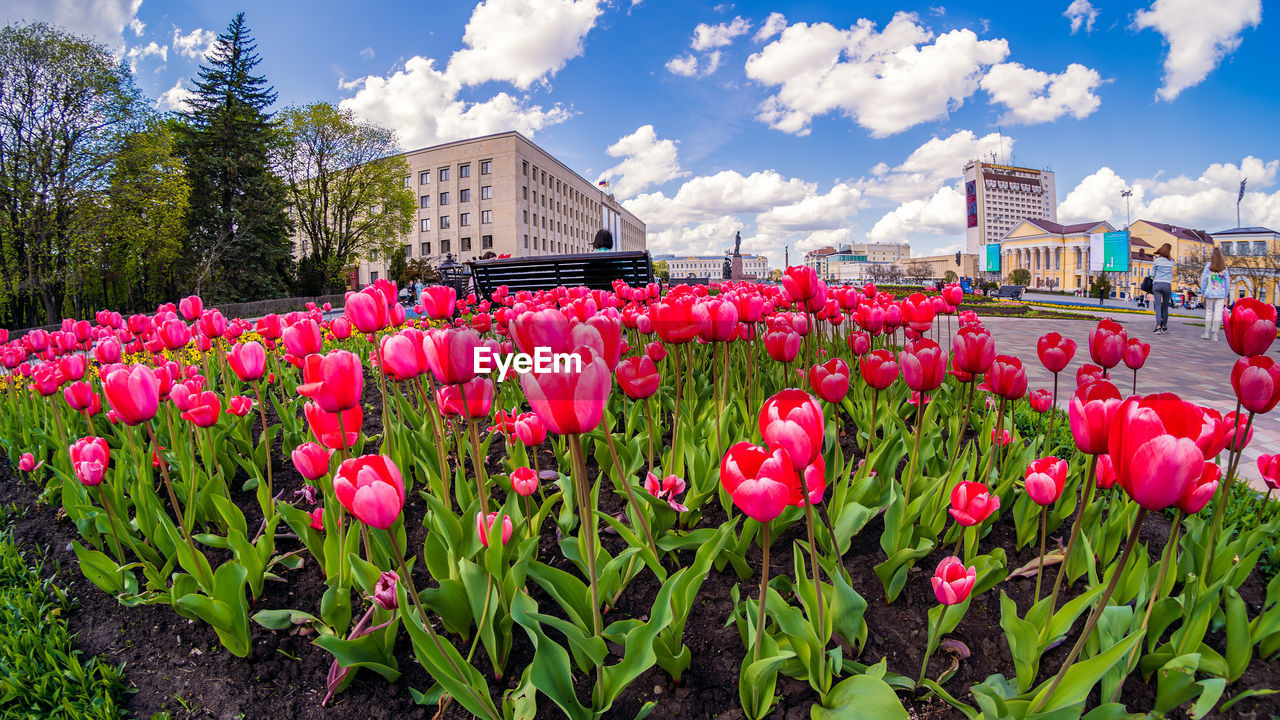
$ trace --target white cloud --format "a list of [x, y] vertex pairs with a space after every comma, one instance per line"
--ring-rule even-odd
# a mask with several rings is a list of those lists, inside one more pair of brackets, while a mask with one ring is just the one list
[[779, 12], [772, 12], [767, 18], [755, 35], [753, 39], [757, 42], [762, 42], [771, 38], [779, 34], [786, 26], [785, 16]]
[[1070, 20], [1071, 33], [1075, 34], [1083, 27], [1087, 35], [1091, 33], [1099, 13], [1089, 0], [1073, 0], [1062, 15]]
[[641, 194], [623, 203], [627, 208], [645, 221], [650, 228], [664, 229], [710, 221], [727, 214], [754, 214], [764, 212], [778, 205], [796, 203], [816, 190], [816, 184], [810, 184], [798, 178], [785, 178], [774, 170], [757, 171], [745, 176], [731, 169], [708, 176], [699, 176], [686, 181], [672, 197], [660, 192]]
[[368, 60], [372, 60], [375, 56], [375, 50], [371, 47], [365, 47], [359, 51], [359, 56], [363, 59]]
[[998, 132], [979, 137], [969, 130], [960, 130], [944, 138], [934, 137], [919, 146], [898, 166], [891, 168], [883, 164], [872, 169], [872, 178], [863, 181], [858, 185], [866, 195], [890, 199], [900, 203], [927, 198], [936, 193], [947, 181], [962, 177], [964, 165], [971, 160], [988, 158], [993, 151], [1000, 157], [1010, 157], [1015, 140]]
[[188, 102], [195, 94], [184, 87], [182, 80], [178, 80], [173, 87], [161, 94], [156, 104], [158, 109], [165, 111], [185, 111], [189, 109]]
[[7, 0], [0, 11], [0, 23], [45, 21], [58, 26], [71, 33], [91, 36], [117, 52], [124, 52], [124, 28], [132, 26], [142, 0]]
[[154, 40], [147, 44], [134, 46], [129, 48], [125, 55], [129, 63], [131, 71], [136, 73], [138, 65], [140, 61], [150, 57], [159, 57], [162, 62], [167, 60], [168, 47], [159, 45]]
[[135, 17], [128, 24], [129, 28], [133, 31], [135, 37], [141, 37], [147, 25], [139, 19]]
[[405, 147], [414, 148], [513, 129], [530, 136], [545, 127], [563, 122], [571, 116], [571, 112], [559, 104], [548, 107], [530, 104], [526, 98], [517, 98], [503, 92], [483, 101], [471, 102], [458, 98], [463, 84], [447, 72], [441, 72], [434, 67], [434, 59], [417, 56], [407, 61], [402, 69], [387, 77], [372, 75], [339, 85], [344, 89], [356, 91], [354, 96], [341, 101], [340, 106], [376, 123], [395, 129]]
[[717, 50], [712, 52], [707, 56], [705, 65], [703, 71], [703, 75], [706, 76], [713, 74], [717, 70], [720, 65], [721, 59], [721, 51]]
[[[909, 201], [880, 218], [866, 235], [872, 242], [909, 242], [919, 235], [960, 236], [965, 230], [963, 193], [958, 185], [945, 185], [928, 198]], [[912, 243], [917, 255], [925, 255], [924, 247]]]
[[475, 7], [462, 39], [466, 47], [452, 54], [446, 72], [453, 79], [468, 86], [495, 80], [508, 81], [522, 90], [558, 72], [571, 59], [583, 54], [585, 38], [601, 13], [600, 0], [484, 0]]
[[826, 194], [809, 194], [796, 203], [775, 206], [756, 216], [757, 229], [761, 232], [798, 232], [824, 230], [847, 230], [850, 219], [862, 205], [861, 191], [849, 183], [837, 183]]
[[1248, 178], [1248, 190], [1241, 205], [1241, 224], [1280, 228], [1280, 190], [1275, 189], [1280, 160], [1265, 161], [1250, 155], [1238, 163], [1213, 163], [1196, 177], [1181, 175], [1162, 181], [1154, 178], [1125, 180], [1108, 167], [1103, 167], [1081, 180], [1058, 208], [1062, 222], [1080, 222], [1088, 220], [1108, 220], [1121, 227], [1125, 220], [1125, 199], [1119, 194], [1126, 188], [1131, 188], [1130, 213], [1133, 220], [1146, 219], [1207, 230], [1211, 232], [1236, 226], [1235, 205], [1241, 179]]
[[1164, 64], [1163, 86], [1156, 93], [1159, 99], [1172, 101], [1184, 90], [1201, 82], [1223, 59], [1240, 45], [1242, 31], [1261, 22], [1262, 0], [1155, 0], [1150, 7], [1135, 14], [1134, 24], [1137, 29], [1154, 29], [1163, 36], [1168, 49]]
[[673, 253], [679, 255], [709, 255], [722, 253], [727, 247], [731, 249], [734, 235], [743, 228], [743, 224], [736, 216], [724, 215], [693, 225], [668, 228], [657, 232], [649, 231], [646, 237], [647, 248], [652, 254]]
[[750, 22], [740, 17], [735, 17], [731, 22], [712, 25], [700, 22], [695, 28], [691, 48], [696, 51], [704, 51], [727, 46], [736, 38], [750, 32]]
[[790, 25], [780, 36], [746, 61], [747, 77], [778, 90], [762, 104], [757, 118], [778, 130], [799, 135], [809, 134], [811, 118], [838, 110], [872, 132], [873, 137], [886, 137], [932, 119], [943, 118], [977, 90], [984, 69], [1002, 61], [1009, 53], [1005, 39], [981, 40], [969, 29], [956, 29], [936, 37], [931, 31], [917, 23], [917, 14], [898, 12], [881, 32], [871, 20], [863, 19], [845, 31], [826, 23]]
[[1100, 106], [1101, 100], [1093, 91], [1103, 82], [1098, 71], [1073, 62], [1062, 73], [1052, 74], [1025, 67], [1018, 63], [1002, 63], [992, 67], [981, 81], [981, 87], [990, 95], [992, 102], [1004, 105], [1007, 109], [1000, 122], [1027, 125], [1053, 121], [1062, 116], [1069, 114], [1078, 120], [1087, 117]]
[[652, 124], [647, 124], [609, 146], [606, 151], [609, 156], [624, 159], [620, 163], [601, 173], [597, 180], [608, 180], [615, 195], [621, 198], [627, 198], [652, 185], [659, 185], [690, 174], [679, 167], [676, 142], [669, 139], [659, 139]]
[[688, 77], [692, 77], [698, 74], [698, 58], [692, 54], [687, 54], [682, 56], [678, 56], [670, 60], [665, 64], [665, 68], [670, 72], [677, 75]]
[[217, 40], [217, 34], [213, 31], [197, 28], [184, 35], [179, 27], [174, 26], [172, 45], [182, 56], [193, 60], [202, 61], [213, 48]]

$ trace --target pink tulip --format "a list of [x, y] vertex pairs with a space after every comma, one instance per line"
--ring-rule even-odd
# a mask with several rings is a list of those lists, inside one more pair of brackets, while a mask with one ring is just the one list
[[[491, 512], [487, 517], [481, 512], [477, 512], [475, 519], [478, 535], [484, 547], [489, 547], [489, 536], [498, 522], [499, 512]], [[503, 546], [509, 541], [513, 531], [513, 525], [509, 516], [503, 514], [501, 520], [501, 542]]]
[[455, 311], [457, 297], [455, 289], [449, 286], [434, 285], [425, 287], [421, 292], [420, 299], [424, 314], [433, 319], [443, 319], [452, 317]]
[[154, 417], [158, 409], [160, 394], [160, 383], [156, 373], [142, 365], [134, 365], [127, 368], [118, 369], [105, 376], [103, 383], [103, 391], [109, 406], [123, 423], [134, 427]]
[[850, 383], [850, 371], [846, 362], [839, 358], [833, 358], [825, 363], [813, 366], [809, 372], [810, 383], [815, 393], [824, 400], [831, 403], [838, 403], [847, 395]]
[[1107, 452], [1110, 430], [1115, 413], [1121, 404], [1120, 393], [1110, 382], [1099, 380], [1077, 389], [1070, 402], [1068, 412], [1073, 439], [1082, 453], [1097, 455]]
[[232, 370], [242, 382], [255, 382], [263, 377], [265, 372], [266, 362], [266, 352], [262, 345], [255, 341], [234, 345], [230, 352], [226, 353], [226, 359]]
[[781, 514], [799, 483], [799, 479], [788, 455], [782, 450], [769, 451], [744, 441], [731, 446], [722, 460], [720, 477], [722, 485], [734, 503], [744, 514], [762, 523], [767, 523]]
[[1280, 400], [1280, 366], [1270, 357], [1261, 355], [1242, 358], [1236, 362], [1231, 371], [1231, 385], [1244, 408], [1254, 413], [1266, 413], [1273, 409]]
[[969, 597], [976, 580], [976, 570], [973, 566], [966, 568], [960, 558], [954, 556], [950, 556], [943, 559], [939, 564], [931, 581], [938, 602], [944, 605], [955, 605], [963, 602]]
[[315, 442], [306, 442], [295, 448], [291, 455], [294, 466], [303, 477], [309, 480], [316, 480], [328, 474], [331, 459], [334, 451], [327, 449]]
[[405, 498], [405, 489], [399, 469], [391, 459], [384, 455], [366, 455], [349, 459], [342, 463], [334, 477], [333, 484], [334, 493], [344, 508], [365, 524], [380, 529], [388, 529], [399, 518]]
[[564, 363], [550, 372], [523, 374], [519, 380], [533, 411], [549, 431], [561, 435], [589, 432], [599, 426], [612, 385], [612, 374], [603, 359], [590, 349], [584, 347], [576, 350], [581, 359], [581, 368], [575, 367], [575, 363]]
[[634, 400], [646, 399], [654, 395], [661, 383], [661, 377], [657, 371], [654, 361], [647, 356], [638, 356], [624, 359], [617, 365], [616, 372], [619, 387], [625, 392], [628, 397]]
[[1123, 357], [1123, 361], [1126, 366], [1133, 370], [1138, 370], [1144, 365], [1149, 355], [1151, 348], [1150, 344], [1143, 342], [1138, 338], [1129, 338], [1124, 350]]
[[1038, 339], [1037, 346], [1037, 353], [1041, 362], [1050, 372], [1055, 374], [1059, 373], [1069, 365], [1073, 358], [1077, 347], [1075, 341], [1064, 337], [1056, 332], [1050, 332]]
[[1052, 392], [1047, 389], [1041, 388], [1028, 393], [1028, 400], [1034, 411], [1042, 414], [1048, 412], [1051, 408], [1053, 399]]
[[227, 404], [227, 412], [233, 416], [242, 417], [246, 415], [252, 410], [253, 402], [251, 399], [245, 396], [233, 396], [228, 399]]
[[523, 497], [527, 497], [536, 492], [539, 486], [539, 479], [535, 471], [528, 467], [520, 466], [512, 470], [510, 477], [513, 489], [517, 494]]
[[476, 363], [477, 349], [480, 345], [480, 337], [474, 330], [452, 328], [444, 330], [432, 330], [423, 335], [422, 344], [427, 368], [431, 370], [437, 381], [443, 384], [455, 384], [469, 381], [476, 376]]
[[1232, 350], [1243, 357], [1251, 357], [1264, 355], [1276, 339], [1277, 313], [1274, 306], [1253, 298], [1246, 297], [1236, 301], [1229, 313], [1224, 311], [1223, 329], [1228, 343]]
[[677, 512], [687, 512], [688, 508], [675, 499], [684, 492], [687, 486], [684, 480], [675, 475], [669, 475], [660, 479], [653, 473], [649, 471], [645, 483], [645, 489], [651, 495], [657, 499], [666, 501], [671, 509]]
[[941, 386], [947, 372], [947, 354], [933, 340], [921, 339], [909, 345], [907, 349], [899, 353], [898, 359], [904, 381], [910, 389], [922, 392], [930, 392]]
[[346, 350], [335, 350], [325, 355], [309, 355], [303, 368], [304, 383], [297, 386], [297, 393], [311, 399], [327, 412], [334, 413], [345, 411], [360, 405], [363, 389], [363, 364], [358, 356]]
[[347, 296], [344, 307], [344, 316], [359, 332], [367, 334], [379, 331], [387, 325], [387, 302], [385, 297], [380, 291], [373, 287], [367, 287], [363, 290]]
[[71, 463], [76, 476], [84, 486], [97, 486], [103, 481], [109, 464], [110, 454], [109, 447], [105, 439], [98, 437], [87, 437], [78, 439], [69, 449]]
[[1187, 515], [1196, 514], [1206, 506], [1216, 493], [1222, 473], [1221, 468], [1214, 463], [1206, 462], [1200, 477], [1196, 479], [1184, 495], [1176, 501], [1175, 505]]
[[772, 449], [786, 452], [793, 465], [798, 468], [805, 468], [821, 454], [825, 424], [825, 418], [822, 410], [812, 396], [799, 389], [787, 388], [766, 399], [759, 414], [759, 429], [766, 444]]
[[1173, 505], [1188, 492], [1203, 472], [1205, 459], [1195, 441], [1200, 434], [1204, 413], [1198, 406], [1185, 402], [1175, 394], [1167, 393], [1143, 397], [1133, 396], [1124, 401], [1117, 410], [1111, 425], [1108, 446], [1118, 483], [1140, 506], [1149, 511], [1163, 510]]
[[977, 482], [961, 481], [952, 490], [950, 499], [951, 503], [950, 513], [957, 522], [966, 527], [979, 525], [987, 519], [992, 513], [1000, 507], [999, 495], [992, 495], [985, 484]]
[[1266, 486], [1271, 490], [1275, 490], [1280, 489], [1280, 454], [1273, 455], [1260, 455], [1257, 460], [1258, 469]]
[[1028, 466], [1025, 477], [1024, 488], [1032, 501], [1042, 506], [1049, 506], [1055, 503], [1062, 494], [1068, 470], [1067, 462], [1056, 457], [1049, 456], [1037, 459]]
[[30, 473], [37, 467], [34, 455], [31, 452], [21, 454], [18, 464], [18, 471]]

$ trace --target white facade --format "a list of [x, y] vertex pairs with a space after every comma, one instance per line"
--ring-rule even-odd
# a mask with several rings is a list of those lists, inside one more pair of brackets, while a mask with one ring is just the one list
[[962, 188], [966, 204], [966, 253], [977, 254], [983, 245], [997, 243], [1025, 218], [1044, 219], [1057, 223], [1057, 205], [1054, 175], [1051, 171], [970, 161], [964, 168], [964, 180]]
[[[652, 257], [654, 262], [665, 262], [672, 279], [693, 277], [714, 280], [723, 279], [725, 256], [681, 256], [673, 254], [665, 254]], [[769, 273], [767, 257], [759, 255], [741, 255], [744, 275], [753, 275], [758, 279], [765, 279]]]

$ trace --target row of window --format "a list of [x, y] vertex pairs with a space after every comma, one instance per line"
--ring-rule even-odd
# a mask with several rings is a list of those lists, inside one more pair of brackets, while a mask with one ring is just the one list
[[[448, 182], [451, 178], [451, 167], [442, 167], [437, 170], [437, 177], [440, 182]], [[458, 175], [460, 179], [471, 177], [471, 163], [466, 163], [458, 166]], [[485, 160], [479, 163], [480, 176], [492, 174], [492, 160]], [[432, 175], [430, 170], [419, 172], [419, 185], [425, 185], [430, 184]], [[406, 177], [406, 186], [410, 180]]]
[[[458, 190], [458, 201], [461, 203], [467, 203], [472, 201], [471, 191], [468, 187]], [[446, 191], [438, 194], [438, 205], [442, 206], [451, 204], [451, 193]], [[488, 200], [492, 199], [492, 186], [480, 186], [480, 200]], [[431, 195], [420, 195], [420, 209], [425, 209], [431, 207]]]
[[[428, 241], [419, 243], [420, 258], [432, 255], [432, 243]], [[472, 237], [461, 237], [459, 241], [459, 248], [461, 252], [472, 251]], [[480, 250], [488, 250], [493, 248], [493, 235], [482, 235], [480, 244]], [[440, 244], [440, 253], [452, 252], [451, 239], [441, 239]], [[403, 248], [405, 258], [413, 258], [412, 245], [405, 244]], [[377, 261], [377, 253], [373, 252], [369, 258], [373, 261]]]
[[[439, 217], [439, 229], [443, 230], [452, 228], [450, 215], [443, 215]], [[471, 226], [471, 213], [459, 213], [459, 225], [463, 227]], [[481, 224], [489, 224], [493, 222], [491, 210], [481, 210]], [[431, 218], [422, 218], [420, 221], [420, 232], [428, 232], [431, 230]]]

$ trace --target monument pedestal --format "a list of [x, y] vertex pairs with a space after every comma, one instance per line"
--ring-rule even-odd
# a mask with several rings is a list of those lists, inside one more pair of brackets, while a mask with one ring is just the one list
[[740, 281], [744, 280], [743, 265], [741, 256], [735, 253], [731, 259], [731, 279], [734, 281]]

